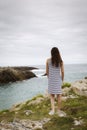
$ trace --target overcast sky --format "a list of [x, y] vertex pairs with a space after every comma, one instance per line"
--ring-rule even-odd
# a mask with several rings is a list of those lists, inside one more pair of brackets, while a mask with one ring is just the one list
[[46, 60], [50, 55], [50, 49], [54, 46], [58, 47], [59, 49], [65, 64], [67, 63], [71, 64], [72, 63], [87, 63], [87, 0], [34, 0], [0, 0], [0, 66], [30, 65], [39, 64], [45, 64]]

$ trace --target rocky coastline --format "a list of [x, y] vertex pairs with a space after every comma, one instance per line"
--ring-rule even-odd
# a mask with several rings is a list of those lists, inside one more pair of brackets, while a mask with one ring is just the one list
[[29, 79], [35, 77], [37, 76], [30, 70], [36, 69], [38, 68], [33, 67], [29, 67], [25, 66], [27, 67], [20, 66], [18, 67], [0, 67], [0, 84], [2, 84], [12, 82], [21, 81], [27, 79]]
[[[66, 114], [67, 115], [60, 117], [56, 112], [54, 116], [49, 116], [48, 113], [50, 109], [50, 99], [48, 94], [43, 95], [39, 95], [35, 97], [31, 100], [18, 104], [14, 105], [8, 110], [4, 110], [0, 112], [0, 130], [63, 130], [61, 129], [68, 130], [86, 130], [87, 128], [87, 92], [87, 79], [81, 79], [83, 80], [76, 81], [73, 83], [64, 83], [62, 87], [63, 91], [62, 98], [62, 109]], [[55, 102], [56, 108], [57, 110], [57, 99]]]

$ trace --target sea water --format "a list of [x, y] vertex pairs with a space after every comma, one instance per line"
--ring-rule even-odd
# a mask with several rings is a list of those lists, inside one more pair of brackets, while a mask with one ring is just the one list
[[[4, 85], [0, 85], [0, 110], [7, 109], [9, 109], [13, 104], [17, 104], [30, 99], [39, 94], [45, 94], [47, 90], [48, 82], [47, 77], [42, 75], [45, 74], [45, 66], [43, 65], [37, 65], [39, 66], [35, 66], [39, 68], [40, 69], [36, 69], [32, 71], [37, 75], [37, 77], [29, 79], [29, 80], [20, 81], [13, 83], [9, 83]], [[70, 83], [75, 81], [77, 80], [84, 79], [82, 78], [87, 77], [87, 64], [75, 64], [71, 65], [66, 65], [64, 66], [65, 70], [65, 77], [64, 82], [70, 82]]]

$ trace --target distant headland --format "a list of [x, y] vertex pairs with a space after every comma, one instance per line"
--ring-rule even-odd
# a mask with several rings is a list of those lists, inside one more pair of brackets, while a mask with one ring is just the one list
[[17, 67], [0, 67], [0, 84], [5, 83], [13, 82], [20, 81], [27, 79], [29, 79], [37, 76], [30, 70], [37, 69], [39, 68], [24, 66], [19, 66]]

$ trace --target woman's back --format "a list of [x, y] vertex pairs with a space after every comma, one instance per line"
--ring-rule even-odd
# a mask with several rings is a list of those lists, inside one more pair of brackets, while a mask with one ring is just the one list
[[60, 66], [57, 67], [52, 65], [51, 59], [49, 59], [48, 64], [49, 73], [48, 76], [48, 92], [53, 94], [62, 93], [61, 90], [61, 86], [62, 82], [60, 72]]

